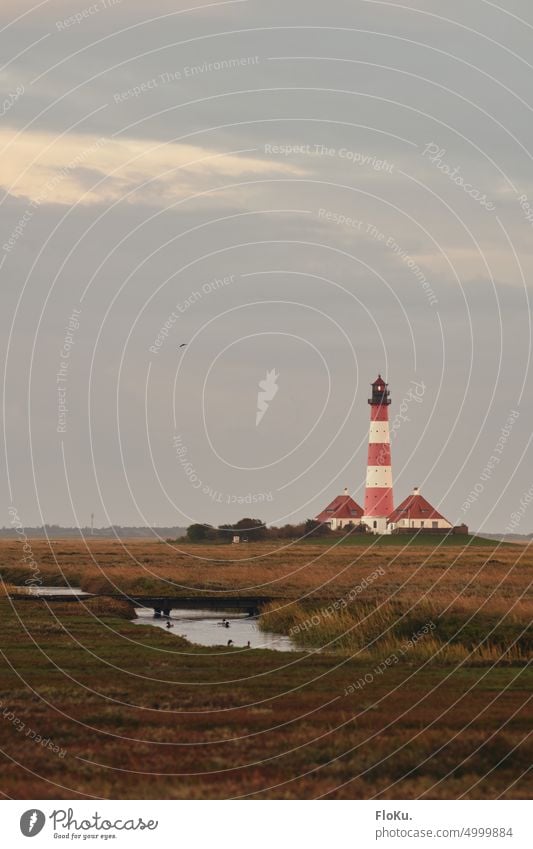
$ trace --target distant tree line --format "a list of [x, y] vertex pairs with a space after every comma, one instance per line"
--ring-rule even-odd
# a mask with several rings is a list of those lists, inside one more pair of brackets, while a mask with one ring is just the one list
[[[175, 539], [185, 536], [187, 528], [176, 526], [155, 527], [137, 526], [123, 526], [115, 525], [103, 528], [79, 527], [65, 527], [54, 524], [46, 524], [41, 526], [25, 527], [24, 531], [27, 536], [33, 538], [83, 538], [88, 537], [111, 538], [135, 538], [158, 537], [163, 539], [170, 538]], [[0, 532], [0, 538], [13, 538], [17, 536], [17, 530], [12, 527], [1, 527]]]
[[243, 518], [234, 524], [224, 524], [217, 527], [208, 524], [196, 523], [187, 528], [187, 541], [194, 542], [231, 543], [237, 536], [240, 542], [253, 542], [265, 540], [299, 539], [313, 537], [327, 537], [344, 536], [349, 532], [357, 533], [361, 531], [361, 525], [349, 525], [338, 531], [332, 531], [328, 524], [323, 524], [313, 519], [309, 519], [299, 524], [286, 524], [280, 527], [275, 526], [267, 527], [263, 520], [256, 518]]

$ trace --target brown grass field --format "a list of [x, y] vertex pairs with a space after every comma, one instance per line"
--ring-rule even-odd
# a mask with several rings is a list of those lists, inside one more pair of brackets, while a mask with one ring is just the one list
[[[528, 591], [533, 563], [533, 548], [498, 544], [442, 546], [340, 545], [330, 547], [323, 544], [270, 545], [266, 543], [235, 546], [227, 545], [169, 544], [137, 540], [103, 541], [29, 540], [31, 551], [24, 562], [20, 541], [0, 539], [0, 574], [4, 581], [20, 586], [35, 580], [49, 586], [77, 586], [94, 593], [166, 594], [171, 596], [217, 593], [267, 596], [282, 599], [333, 599], [348, 593], [381, 566], [386, 572], [386, 577], [374, 582], [362, 599], [382, 601], [395, 598], [420, 600], [426, 591], [443, 598], [495, 596], [516, 600]], [[34, 566], [27, 561], [33, 557]]]
[[[287, 634], [315, 615], [315, 624], [296, 633], [302, 652], [290, 653], [234, 648], [201, 648], [156, 628], [131, 625], [131, 607], [125, 602], [98, 597], [82, 604], [12, 601], [5, 592], [0, 601], [0, 706], [1, 790], [7, 798], [498, 798], [531, 798], [532, 788], [530, 743], [533, 681], [531, 666], [531, 584], [533, 552], [524, 546], [425, 547], [300, 545], [272, 551], [268, 545], [175, 547], [142, 541], [47, 542], [30, 540], [32, 563], [23, 560], [19, 541], [0, 542], [0, 571], [4, 582], [20, 587], [39, 570], [43, 585], [69, 584], [100, 592], [167, 592], [172, 595], [227, 592], [269, 596], [274, 600], [265, 615], [266, 625]], [[435, 626], [416, 640], [412, 637], [430, 622]]]

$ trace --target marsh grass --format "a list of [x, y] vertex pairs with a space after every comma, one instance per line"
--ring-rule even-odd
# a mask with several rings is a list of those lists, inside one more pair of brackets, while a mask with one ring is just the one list
[[[373, 661], [400, 650], [426, 622], [435, 622], [435, 627], [401, 655], [407, 664], [434, 658], [435, 663], [447, 664], [462, 661], [472, 664], [525, 662], [532, 654], [531, 622], [533, 618], [530, 592], [533, 557], [533, 548], [489, 543], [483, 546], [427, 546], [369, 544], [328, 548], [323, 545], [278, 545], [262, 543], [235, 546], [170, 544], [141, 540], [104, 541], [100, 540], [32, 540], [32, 549], [45, 584], [80, 586], [85, 590], [107, 596], [111, 594], [185, 596], [221, 594], [261, 596], [272, 600], [261, 620], [264, 628], [292, 636], [301, 648], [323, 648], [329, 652], [355, 655], [363, 661]], [[19, 542], [4, 540], [0, 542], [0, 575], [18, 590], [28, 578], [27, 566], [21, 563]]]
[[[96, 798], [139, 799], [230, 799], [245, 793], [253, 798], [315, 799], [319, 797], [395, 799], [438, 798], [531, 798], [531, 697], [533, 669], [513, 666], [488, 669], [463, 666], [452, 670], [432, 664], [415, 670], [398, 663], [364, 689], [345, 695], [346, 689], [374, 666], [324, 652], [296, 655], [297, 663], [287, 663], [287, 655], [267, 650], [246, 650], [192, 646], [156, 627], [134, 625], [112, 612], [108, 599], [48, 605], [35, 600], [15, 602], [0, 601], [0, 689], [4, 708], [68, 753], [63, 760], [23, 736], [11, 721], [0, 721], [2, 789], [6, 797], [22, 800]], [[95, 605], [100, 605], [101, 616], [94, 616]]]
[[[118, 592], [134, 594], [188, 595], [227, 592], [233, 594], [258, 595], [274, 599], [305, 599], [320, 602], [346, 595], [381, 565], [384, 573], [363, 592], [358, 600], [367, 603], [380, 603], [394, 596], [421, 598], [425, 595], [488, 597], [494, 592], [513, 600], [521, 596], [530, 584], [533, 564], [533, 550], [522, 546], [454, 547], [367, 544], [358, 546], [328, 547], [310, 544], [274, 546], [266, 543], [231, 546], [171, 544], [135, 540], [113, 541], [32, 540], [32, 549], [45, 586], [78, 586], [90, 592], [106, 594]], [[0, 573], [4, 581], [22, 587], [28, 578], [28, 568], [20, 559], [20, 544], [13, 540], [0, 540]]]
[[301, 648], [318, 648], [337, 653], [355, 655], [362, 661], [383, 659], [397, 653], [405, 662], [433, 661], [440, 663], [468, 662], [473, 663], [523, 663], [532, 657], [533, 649], [532, 606], [527, 602], [514, 603], [510, 600], [500, 599], [486, 602], [484, 598], [476, 598], [445, 600], [442, 596], [433, 600], [406, 599], [401, 602], [385, 602], [379, 605], [366, 603], [352, 604], [337, 611], [330, 606], [270, 603], [263, 609], [259, 622], [261, 628], [290, 636]]

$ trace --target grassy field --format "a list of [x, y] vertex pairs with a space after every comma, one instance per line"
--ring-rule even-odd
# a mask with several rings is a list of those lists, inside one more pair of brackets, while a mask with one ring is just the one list
[[1, 540], [0, 545], [0, 575], [5, 582], [21, 586], [30, 581], [54, 586], [73, 585], [92, 592], [111, 593], [186, 595], [213, 593], [259, 595], [283, 599], [335, 598], [347, 594], [380, 567], [387, 573], [370, 586], [363, 596], [365, 600], [386, 600], [393, 596], [408, 600], [413, 596], [418, 599], [426, 592], [451, 597], [498, 593], [513, 599], [521, 595], [529, 584], [533, 563], [533, 548], [492, 543], [488, 545], [426, 546], [405, 544], [394, 546], [372, 542], [364, 546], [293, 544], [273, 546], [266, 543], [234, 546], [162, 543], [143, 541], [29, 541], [31, 552], [23, 561], [22, 545], [16, 540]]
[[[530, 723], [533, 686], [530, 588], [533, 552], [524, 546], [381, 546], [325, 548], [308, 544], [272, 549], [267, 545], [174, 547], [146, 541], [30, 542], [23, 561], [21, 543], [4, 541], [0, 548], [0, 572], [5, 583], [0, 603], [0, 739], [3, 794], [13, 798], [268, 798], [529, 798], [532, 792]], [[81, 604], [10, 600], [5, 593], [37, 576], [44, 585], [72, 584], [96, 591], [191, 593], [255, 593], [273, 598], [263, 617], [266, 627], [291, 635], [303, 648], [297, 653], [192, 646], [170, 632], [131, 623], [132, 609], [127, 602], [101, 597]]]
[[411, 658], [377, 674], [375, 664], [324, 653], [316, 655], [192, 647], [159, 629], [131, 625], [126, 606], [94, 599], [86, 607], [20, 602], [14, 609], [6, 598], [0, 602], [1, 675], [0, 738], [3, 794], [12, 798], [268, 798], [529, 798], [532, 792], [530, 730], [533, 671], [523, 665], [499, 667], [437, 666]]

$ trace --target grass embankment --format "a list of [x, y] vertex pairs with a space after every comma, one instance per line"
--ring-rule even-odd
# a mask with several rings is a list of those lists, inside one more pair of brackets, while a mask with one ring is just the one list
[[[100, 599], [81, 604], [11, 603], [0, 599], [0, 691], [0, 733], [2, 792], [9, 798], [226, 798], [241, 796], [309, 799], [326, 794], [331, 798], [530, 798], [533, 790], [529, 736], [533, 670], [523, 667], [487, 668], [421, 666], [418, 662], [393, 665], [380, 676], [372, 674], [373, 665], [328, 653], [295, 655], [238, 649], [193, 647], [160, 629], [135, 625], [127, 621], [128, 609]], [[351, 684], [361, 680], [368, 683], [356, 690]]]
[[487, 603], [486, 598], [473, 596], [467, 599], [444, 598], [442, 592], [435, 601], [385, 602], [378, 606], [364, 603], [343, 604], [340, 608], [333, 605], [269, 604], [260, 619], [260, 626], [264, 629], [288, 635], [301, 647], [315, 647], [356, 657], [365, 661], [382, 660], [396, 655], [394, 662], [405, 661], [411, 663], [415, 661], [443, 664], [462, 662], [481, 664], [506, 663], [526, 663], [533, 655], [533, 608], [531, 603], [496, 598]]
[[[406, 545], [415, 546], [422, 546], [428, 548], [442, 547], [489, 546], [494, 546], [495, 540], [488, 539], [471, 534], [445, 534], [447, 535], [414, 532], [408, 533], [385, 535], [373, 538], [377, 546], [398, 548]], [[300, 541], [301, 544], [309, 544], [327, 546], [337, 545], [363, 547], [367, 548], [370, 544], [368, 535], [354, 533], [341, 536], [308, 537]]]

